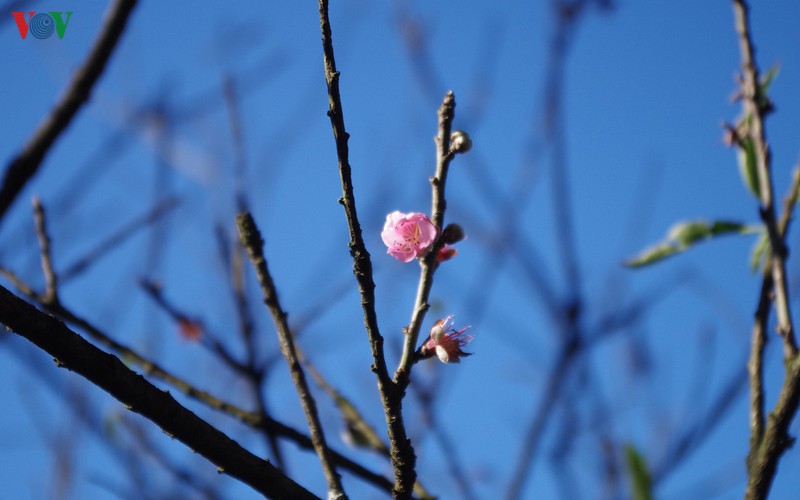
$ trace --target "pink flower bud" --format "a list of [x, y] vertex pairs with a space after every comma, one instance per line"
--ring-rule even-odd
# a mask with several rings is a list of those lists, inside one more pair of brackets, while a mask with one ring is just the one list
[[396, 211], [388, 214], [381, 236], [383, 241], [388, 247], [387, 253], [403, 262], [409, 262], [415, 258], [423, 257], [437, 238], [438, 231], [427, 215], [420, 213], [411, 213], [407, 214]]
[[436, 258], [437, 262], [443, 262], [451, 259], [458, 254], [458, 250], [454, 248], [449, 245], [446, 245], [441, 248], [437, 254]]

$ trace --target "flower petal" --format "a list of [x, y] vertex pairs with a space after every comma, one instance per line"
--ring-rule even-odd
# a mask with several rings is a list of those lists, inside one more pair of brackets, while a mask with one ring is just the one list
[[436, 345], [436, 354], [440, 361], [444, 363], [449, 363], [450, 359], [449, 354], [446, 348], [441, 345]]
[[412, 250], [405, 249], [401, 247], [397, 246], [393, 246], [388, 248], [387, 253], [398, 260], [406, 263], [411, 261], [416, 257], [416, 253]]

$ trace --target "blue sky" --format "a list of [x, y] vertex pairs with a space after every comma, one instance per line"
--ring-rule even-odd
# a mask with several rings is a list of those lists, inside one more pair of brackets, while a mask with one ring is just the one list
[[[222, 224], [232, 237], [234, 148], [221, 88], [223, 75], [232, 78], [239, 91], [246, 173], [245, 191], [262, 232], [274, 277], [291, 320], [307, 323], [299, 340], [322, 372], [359, 405], [377, 427], [382, 425], [350, 259], [333, 141], [328, 120], [316, 3], [239, 2], [226, 8], [182, 2], [141, 2], [90, 102], [55, 146], [0, 228], [0, 262], [41, 287], [29, 199], [36, 193], [48, 209], [57, 269], [66, 267], [166, 194], [179, 197], [181, 205], [154, 231], [142, 231], [61, 288], [66, 305], [201, 386], [246, 402], [245, 388], [200, 346], [181, 341], [172, 322], [139, 289], [139, 277], [158, 278], [171, 301], [201, 317], [213, 333], [240, 353], [234, 309], [214, 237], [214, 224]], [[700, 218], [757, 221], [756, 205], [739, 178], [734, 152], [723, 145], [721, 121], [735, 121], [740, 108], [731, 102], [739, 60], [730, 2], [618, 2], [611, 12], [590, 8], [577, 26], [565, 70], [563, 129], [586, 327], [653, 290], [660, 297], [636, 326], [593, 347], [569, 382], [602, 397], [611, 415], [595, 415], [591, 396], [574, 404], [581, 417], [568, 467], [582, 497], [600, 496], [599, 449], [593, 429], [600, 427], [618, 444], [632, 443], [655, 464], [683, 424], [699, 415], [745, 361], [759, 280], [747, 267], [753, 237], [732, 237], [703, 245], [656, 267], [631, 272], [620, 263], [663, 235], [674, 222]], [[559, 343], [543, 306], [533, 295], [517, 258], [491, 268], [503, 246], [498, 231], [503, 223], [490, 192], [509, 199], [521, 183], [517, 172], [534, 170], [533, 185], [517, 215], [517, 229], [541, 257], [542, 269], [561, 299], [568, 294], [557, 243], [552, 186], [552, 155], [546, 151], [535, 165], [529, 159], [540, 143], [548, 47], [554, 28], [548, 2], [375, 2], [348, 0], [331, 5], [333, 30], [359, 215], [376, 272], [378, 311], [390, 366], [395, 366], [403, 328], [410, 316], [419, 271], [388, 257], [378, 235], [388, 211], [429, 211], [437, 106], [448, 88], [456, 92], [456, 126], [472, 134], [474, 151], [454, 161], [448, 183], [448, 221], [461, 223], [467, 234], [456, 258], [438, 271], [425, 328], [448, 313], [474, 328], [473, 356], [459, 366], [419, 365], [414, 371], [422, 385], [440, 382], [436, 410], [480, 499], [506, 490], [526, 427], [540, 398]], [[126, 477], [100, 437], [80, 428], [60, 395], [78, 387], [110, 427], [124, 413], [119, 404], [52, 363], [17, 337], [0, 336], [0, 394], [8, 409], [0, 414], [0, 480], [10, 498], [50, 498], [51, 440], [67, 431], [76, 434], [73, 498], [114, 498], [100, 483], [126, 484]], [[0, 149], [7, 163], [47, 113], [86, 54], [103, 20], [105, 2], [41, 2], [29, 9], [75, 11], [63, 39], [22, 40], [9, 14], [1, 12], [0, 37], [5, 71], [0, 74]], [[784, 0], [754, 4], [752, 23], [761, 69], [782, 66], [771, 93], [777, 109], [768, 122], [777, 194], [783, 197], [800, 149], [800, 33], [800, 3]], [[745, 390], [707, 441], [656, 488], [658, 498], [741, 498], [748, 437]], [[417, 438], [420, 479], [443, 498], [459, 497], [441, 449], [426, 427], [412, 393], [406, 408], [411, 435]], [[527, 484], [525, 498], [557, 498], [560, 490], [551, 452], [559, 448], [558, 424], [567, 418], [558, 406]], [[282, 364], [270, 379], [268, 397], [276, 417], [303, 428], [301, 411]], [[429, 70], [420, 72], [406, 47], [400, 21], [406, 13], [424, 29]], [[291, 453], [290, 474], [320, 495], [325, 485], [312, 455]], [[790, 451], [781, 463], [773, 498], [785, 498], [797, 489], [798, 454]], [[236, 423], [185, 402], [258, 454], [263, 444]], [[345, 451], [335, 410], [319, 391], [321, 414], [334, 448]], [[165, 446], [170, 457], [214, 477], [213, 469], [178, 444]], [[779, 349], [768, 349], [768, 398], [773, 398], [782, 376]], [[264, 354], [277, 352], [269, 317], [258, 310]], [[650, 372], [637, 372], [631, 359], [637, 348], [650, 355]], [[353, 498], [378, 497], [373, 489], [347, 478]], [[170, 483], [151, 460], [144, 469], [155, 487]], [[224, 493], [246, 499], [247, 488], [221, 477]], [[351, 451], [355, 458], [387, 474], [388, 467], [365, 452]], [[169, 136], [162, 135], [157, 110], [167, 110]], [[797, 264], [790, 262], [791, 284], [796, 289]]]

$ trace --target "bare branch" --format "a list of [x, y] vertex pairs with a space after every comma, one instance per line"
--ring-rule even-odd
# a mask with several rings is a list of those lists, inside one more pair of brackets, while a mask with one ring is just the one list
[[[302, 448], [313, 451], [314, 447], [310, 437], [275, 419], [265, 412], [260, 401], [258, 412], [247, 411], [191, 384], [187, 381], [175, 375], [136, 351], [118, 342], [86, 320], [78, 316], [59, 303], [46, 303], [44, 296], [37, 293], [14, 273], [1, 267], [0, 274], [10, 281], [22, 294], [38, 303], [49, 312], [59, 318], [78, 327], [102, 345], [112, 349], [126, 360], [139, 366], [146, 375], [163, 381], [187, 396], [212, 409], [227, 415], [252, 428], [260, 429], [268, 435], [271, 443], [274, 436], [290, 440]], [[369, 470], [341, 454], [332, 450], [332, 457], [337, 465], [369, 483], [387, 492], [392, 492], [392, 483], [382, 476]], [[279, 448], [273, 447], [273, 452]]]
[[58, 279], [53, 267], [52, 260], [52, 255], [50, 247], [50, 239], [47, 231], [45, 213], [44, 209], [38, 197], [33, 198], [34, 219], [37, 237], [39, 242], [42, 268], [44, 274], [46, 285], [44, 299], [47, 303], [58, 303], [57, 286]]
[[270, 273], [263, 250], [264, 240], [250, 213], [242, 213], [237, 216], [237, 226], [242, 244], [247, 250], [250, 259], [256, 271], [265, 301], [275, 324], [282, 352], [286, 360], [307, 420], [315, 450], [320, 460], [328, 485], [328, 499], [333, 500], [343, 500], [347, 498], [342, 486], [340, 477], [331, 458], [331, 454], [327, 445], [314, 398], [308, 387], [303, 370], [295, 350], [293, 337], [288, 325], [287, 316], [280, 303], [275, 285]]
[[117, 358], [100, 350], [69, 329], [64, 324], [52, 317], [39, 311], [0, 285], [0, 321], [11, 331], [25, 338], [54, 357], [59, 365], [79, 374], [121, 401], [127, 408], [144, 416], [158, 425], [169, 435], [177, 439], [218, 466], [219, 470], [248, 484], [266, 496], [285, 498], [304, 498], [311, 499], [316, 497], [275, 468], [268, 462], [252, 454], [218, 430], [175, 401], [169, 393], [162, 391], [129, 369]]
[[339, 201], [344, 207], [348, 223], [350, 238], [349, 246], [353, 262], [353, 268], [359, 287], [365, 325], [370, 342], [373, 360], [372, 370], [376, 375], [387, 425], [395, 480], [393, 495], [397, 498], [410, 498], [416, 479], [415, 463], [416, 459], [413, 447], [406, 434], [402, 412], [402, 391], [391, 379], [388, 372], [383, 349], [384, 340], [379, 331], [375, 309], [375, 298], [371, 259], [364, 242], [357, 213], [349, 161], [348, 134], [345, 127], [339, 88], [339, 73], [336, 69], [330, 22], [328, 12], [328, 0], [319, 0], [319, 12], [322, 35], [324, 67], [329, 99], [329, 115], [336, 144], [338, 163], [343, 193]]

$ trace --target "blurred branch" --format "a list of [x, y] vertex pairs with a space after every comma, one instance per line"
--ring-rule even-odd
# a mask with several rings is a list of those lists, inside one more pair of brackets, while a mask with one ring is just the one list
[[730, 375], [723, 387], [710, 402], [706, 410], [701, 412], [694, 422], [675, 433], [664, 457], [656, 464], [651, 467], [653, 484], [662, 483], [680, 465], [686, 462], [689, 456], [713, 435], [714, 431], [729, 413], [742, 395], [745, 385], [747, 374], [741, 367], [737, 367]]
[[177, 197], [170, 196], [159, 201], [150, 211], [132, 220], [97, 245], [82, 257], [65, 268], [61, 275], [62, 282], [73, 279], [82, 273], [106, 254], [134, 235], [137, 231], [154, 223], [176, 208], [180, 202]]
[[234, 185], [236, 209], [241, 212], [246, 211], [245, 175], [246, 159], [245, 153], [243, 128], [236, 83], [232, 77], [227, 75], [223, 77], [222, 87], [224, 99], [229, 116], [229, 120], [233, 144], [234, 156]]
[[181, 311], [167, 300], [163, 295], [161, 286], [152, 281], [145, 279], [141, 279], [140, 284], [145, 293], [155, 301], [179, 326], [194, 325], [202, 331], [202, 341], [216, 354], [233, 370], [238, 373], [247, 373], [247, 367], [242, 363], [234, 358], [227, 348], [220, 342], [210, 335], [206, 328], [202, 325], [202, 321], [196, 318], [192, 317]]
[[416, 383], [411, 386], [421, 406], [422, 418], [427, 424], [438, 443], [449, 471], [459, 490], [462, 498], [466, 500], [472, 500], [476, 498], [470, 484], [470, 478], [464, 469], [459, 458], [458, 450], [454, 442], [447, 433], [447, 426], [441, 424], [435, 407], [438, 385], [432, 384], [428, 387], [422, 387]]
[[356, 446], [374, 451], [386, 458], [390, 458], [390, 450], [377, 433], [351, 401], [329, 383], [307, 358], [302, 350], [298, 349], [297, 354], [299, 359], [316, 383], [333, 401], [339, 410], [346, 427]]
[[580, 336], [572, 336], [571, 341], [563, 343], [557, 359], [547, 379], [547, 385], [522, 440], [522, 449], [513, 472], [506, 498], [511, 500], [521, 498], [525, 481], [529, 478], [529, 472], [539, 448], [546, 424], [562, 393], [562, 389], [566, 383], [574, 362], [583, 348], [580, 341]]
[[[222, 499], [220, 495], [211, 484], [205, 481], [201, 474], [188, 468], [182, 463], [178, 463], [159, 448], [156, 442], [151, 438], [143, 424], [143, 421], [135, 421], [129, 418], [122, 418], [121, 423], [136, 441], [137, 446], [136, 455], [147, 454], [155, 461], [160, 469], [165, 471], [173, 476], [177, 483], [182, 483], [199, 494], [201, 498], [212, 500]], [[161, 493], [160, 498], [168, 496]]]
[[346, 132], [339, 88], [339, 73], [336, 68], [327, 0], [319, 0], [319, 11], [322, 36], [324, 68], [329, 100], [329, 116], [333, 130], [343, 194], [339, 201], [343, 205], [348, 223], [350, 238], [349, 247], [353, 262], [353, 270], [359, 286], [365, 326], [370, 342], [373, 360], [372, 369], [376, 376], [387, 425], [391, 451], [391, 458], [395, 476], [394, 494], [395, 498], [410, 498], [416, 479], [415, 463], [416, 459], [413, 447], [406, 433], [402, 412], [402, 401], [403, 391], [390, 377], [385, 360], [383, 346], [384, 340], [379, 331], [375, 309], [375, 286], [372, 275], [372, 263], [364, 242], [357, 213], [349, 160], [348, 133]]
[[238, 479], [265, 495], [274, 497], [317, 498], [278, 470], [268, 462], [256, 457], [218, 430], [175, 401], [169, 393], [160, 390], [129, 369], [117, 358], [100, 350], [66, 327], [63, 323], [31, 306], [0, 285], [0, 321], [11, 331], [23, 337], [54, 357], [58, 365], [78, 373], [122, 402], [127, 408], [140, 414], [156, 423], [169, 435], [177, 439], [218, 466], [220, 471]]
[[38, 197], [34, 197], [33, 202], [35, 224], [37, 237], [39, 241], [42, 267], [46, 284], [44, 299], [46, 302], [58, 303], [57, 286], [58, 279], [52, 264], [52, 255], [50, 247], [50, 238], [47, 232], [45, 213], [44, 209]]
[[[557, 315], [554, 320], [560, 336], [560, 349], [547, 381], [544, 393], [531, 419], [522, 442], [522, 448], [505, 497], [514, 500], [522, 496], [525, 482], [529, 477], [546, 425], [559, 398], [563, 397], [563, 387], [577, 359], [586, 346], [583, 328], [581, 324], [583, 309], [582, 283], [573, 225], [573, 217], [567, 168], [566, 145], [563, 128], [563, 92], [567, 59], [579, 21], [592, 2], [588, 0], [552, 0], [551, 6], [555, 20], [555, 30], [550, 42], [542, 115], [542, 140], [551, 142], [552, 158], [552, 188], [553, 213], [558, 251], [562, 266], [568, 297], [559, 300]], [[525, 201], [521, 183], [516, 192], [519, 206]]]
[[300, 399], [307, 420], [315, 450], [320, 460], [328, 485], [328, 500], [343, 500], [347, 498], [342, 486], [340, 477], [331, 458], [331, 454], [325, 439], [316, 404], [307, 384], [303, 370], [296, 353], [292, 334], [287, 323], [287, 316], [279, 301], [277, 291], [263, 251], [264, 240], [250, 213], [245, 212], [237, 215], [237, 225], [242, 244], [246, 249], [257, 274], [266, 305], [273, 319], [279, 339], [281, 349], [287, 362], [295, 387]]
[[59, 102], [41, 124], [22, 151], [7, 167], [0, 190], [0, 220], [28, 181], [37, 171], [46, 154], [59, 136], [71, 122], [81, 107], [89, 98], [93, 87], [102, 73], [125, 27], [131, 12], [136, 4], [136, 0], [117, 0], [110, 8], [107, 18], [102, 30], [83, 65], [77, 70], [69, 86]]

